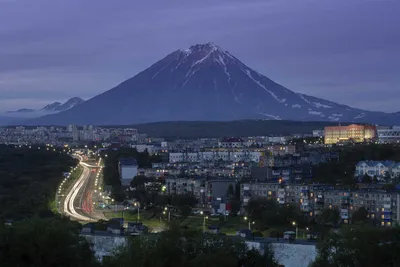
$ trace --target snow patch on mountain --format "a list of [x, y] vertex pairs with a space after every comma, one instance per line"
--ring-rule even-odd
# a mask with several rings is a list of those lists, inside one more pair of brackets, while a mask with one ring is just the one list
[[268, 114], [260, 112], [260, 114], [265, 116], [269, 118], [270, 119], [277, 120], [281, 120], [283, 119], [279, 116]]
[[360, 119], [365, 117], [365, 113], [360, 113], [360, 114], [354, 117], [354, 119]]
[[273, 92], [269, 90], [262, 84], [258, 80], [254, 79], [251, 73], [248, 69], [244, 69], [246, 70], [242, 70], [249, 78], [261, 87], [267, 92], [277, 101], [280, 103], [282, 103], [286, 102], [286, 99], [279, 99], [279, 97]]
[[320, 102], [313, 102], [314, 105], [318, 108], [333, 108], [331, 106], [319, 103]]
[[302, 100], [311, 105], [311, 102], [305, 98], [302, 94], [297, 94]]
[[323, 112], [313, 111], [312, 110], [308, 112], [310, 115], [321, 115], [322, 113]]

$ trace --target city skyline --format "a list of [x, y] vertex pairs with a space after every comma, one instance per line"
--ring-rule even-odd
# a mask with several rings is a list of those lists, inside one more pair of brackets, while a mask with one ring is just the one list
[[143, 70], [172, 51], [185, 48], [197, 43], [213, 42], [241, 59], [255, 70], [294, 91], [369, 110], [396, 112], [400, 93], [400, 78], [396, 76], [400, 66], [400, 40], [397, 33], [399, 3], [395, 1], [336, 1], [331, 3], [310, 1], [254, 1], [247, 3], [240, 1], [203, 1], [199, 3], [173, 1], [165, 2], [138, 3], [126, 0], [120, 1], [118, 6], [108, 1], [61, 1], [56, 3], [46, 0], [29, 1], [23, 0], [0, 0], [0, 111], [12, 110], [20, 108], [38, 108], [55, 101], [63, 101], [75, 96], [88, 99], [113, 87]]

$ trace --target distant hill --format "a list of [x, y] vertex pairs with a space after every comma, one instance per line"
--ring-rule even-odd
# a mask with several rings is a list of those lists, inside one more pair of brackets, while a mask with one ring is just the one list
[[135, 76], [123, 82], [117, 86], [81, 104], [62, 112], [27, 121], [29, 125], [75, 124], [79, 125], [88, 124], [98, 125], [117, 124], [132, 124], [165, 121], [227, 121], [253, 119], [310, 121], [320, 121], [368, 123], [381, 124], [400, 124], [400, 114], [367, 111], [315, 97], [294, 92], [275, 82], [247, 66], [233, 55], [212, 43], [195, 45], [183, 50], [176, 50]]
[[138, 129], [139, 133], [146, 133], [150, 137], [181, 138], [185, 139], [202, 138], [200, 137], [209, 138], [229, 137], [252, 136], [279, 135], [302, 134], [311, 134], [313, 130], [322, 129], [326, 126], [338, 125], [337, 123], [329, 122], [303, 122], [291, 121], [251, 120], [243, 120], [241, 121], [218, 122], [210, 121], [193, 121], [164, 122], [140, 124], [127, 126], [107, 126], [110, 127], [130, 127]]
[[23, 119], [31, 118], [35, 118], [51, 114], [62, 112], [81, 104], [86, 101], [78, 97], [73, 97], [64, 103], [56, 102], [49, 104], [42, 108], [37, 110], [33, 109], [23, 108], [13, 111], [8, 111], [4, 114], [0, 114], [0, 125], [4, 125], [6, 123], [19, 123]]

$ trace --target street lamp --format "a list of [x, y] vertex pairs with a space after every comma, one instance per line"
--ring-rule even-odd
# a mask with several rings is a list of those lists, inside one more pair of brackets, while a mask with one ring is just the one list
[[298, 237], [298, 226], [296, 222], [294, 221], [293, 220], [292, 225], [296, 227], [296, 240]]
[[171, 211], [172, 210], [168, 209], [168, 207], [165, 207], [164, 210], [163, 214], [166, 214], [167, 210], [168, 212], [168, 221], [170, 221], [170, 215]]
[[208, 216], [204, 216], [203, 219], [203, 232], [205, 232], [206, 221], [208, 218]]
[[137, 207], [137, 212], [138, 210], [137, 217], [137, 222], [141, 221], [140, 220], [140, 203], [136, 202], [135, 201], [134, 206]]
[[254, 220], [252, 223], [251, 220], [247, 217], [245, 215], [244, 220], [247, 221], [248, 221], [248, 229], [251, 230], [251, 224], [255, 224]]

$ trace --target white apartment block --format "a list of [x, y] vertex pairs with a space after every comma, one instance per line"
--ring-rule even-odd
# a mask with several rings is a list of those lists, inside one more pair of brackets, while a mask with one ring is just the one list
[[258, 163], [260, 160], [260, 158], [263, 154], [263, 152], [257, 151], [207, 151], [203, 152], [183, 152], [169, 153], [169, 163], [188, 162], [196, 162], [217, 161], [219, 160], [228, 162], [232, 161], [233, 162], [254, 162]]

